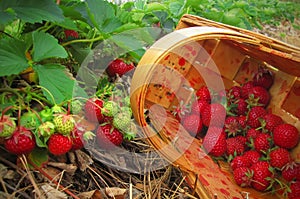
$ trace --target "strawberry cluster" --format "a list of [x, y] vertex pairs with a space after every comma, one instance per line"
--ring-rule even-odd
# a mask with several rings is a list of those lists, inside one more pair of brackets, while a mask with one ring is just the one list
[[218, 160], [223, 160], [229, 163], [236, 183], [243, 187], [251, 187], [259, 191], [264, 191], [285, 190], [285, 194], [291, 199], [299, 196], [300, 166], [291, 156], [291, 150], [298, 145], [300, 137], [299, 130], [291, 124], [287, 123], [279, 116], [269, 111], [267, 107], [271, 99], [269, 90], [274, 82], [273, 75], [267, 68], [260, 68], [251, 80], [245, 82], [241, 85], [236, 85], [228, 89], [224, 92], [217, 93], [206, 86], [202, 86], [196, 93], [197, 99], [191, 103], [189, 114], [177, 114], [182, 112], [176, 110], [176, 115], [187, 131], [193, 136], [201, 139], [203, 148], [209, 155]]
[[89, 132], [76, 123], [73, 115], [69, 114], [68, 111], [57, 105], [50, 108], [46, 107], [39, 112], [32, 110], [23, 113], [18, 120], [8, 115], [2, 114], [0, 129], [0, 135], [4, 140], [4, 145], [8, 152], [18, 155], [28, 154], [37, 147], [46, 148], [52, 155], [61, 155], [66, 153], [71, 150], [81, 149], [83, 147], [84, 137], [88, 137]]

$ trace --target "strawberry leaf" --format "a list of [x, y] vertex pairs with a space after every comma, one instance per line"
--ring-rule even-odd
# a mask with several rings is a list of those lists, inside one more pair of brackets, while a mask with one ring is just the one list
[[[75, 85], [75, 81], [71, 73], [69, 73], [67, 69], [63, 66], [58, 64], [46, 64], [44, 65], [34, 65], [33, 67], [39, 78], [39, 82], [42, 87], [44, 87], [49, 90], [52, 95], [53, 95], [55, 102], [52, 103], [60, 103], [66, 100], [67, 100], [71, 99], [74, 91]], [[50, 102], [51, 100], [52, 102], [52, 98], [50, 94], [43, 89], [44, 94]]]
[[[63, 21], [64, 17], [62, 11], [54, 1], [50, 0], [42, 0], [44, 1], [36, 0], [25, 0], [27, 1], [19, 0], [4, 0], [0, 2], [5, 6], [1, 6], [3, 11], [11, 10], [15, 13], [16, 17], [20, 19], [24, 22], [34, 23], [39, 22], [41, 23], [43, 20], [48, 21]], [[12, 19], [12, 17], [9, 13], [5, 12], [6, 20], [6, 22]], [[1, 19], [2, 21], [2, 16]]]
[[36, 61], [40, 61], [47, 58], [55, 57], [62, 58], [66, 58], [68, 55], [66, 51], [62, 46], [58, 44], [58, 40], [51, 35], [47, 33], [41, 32], [36, 32], [33, 32], [32, 36], [33, 40], [33, 60]]
[[30, 161], [29, 162], [33, 163], [35, 165], [40, 168], [44, 166], [44, 164], [46, 164], [48, 160], [48, 153], [46, 149], [47, 148], [38, 148], [36, 147], [29, 155], [28, 157]]
[[4, 76], [8, 75], [17, 74], [24, 70], [28, 67], [28, 63], [25, 54], [26, 50], [26, 46], [24, 42], [11, 38], [7, 38], [9, 39], [2, 39], [0, 43], [0, 76]]

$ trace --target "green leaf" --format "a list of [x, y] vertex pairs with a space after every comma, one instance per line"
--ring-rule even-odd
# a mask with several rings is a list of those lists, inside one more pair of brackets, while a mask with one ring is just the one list
[[3, 24], [4, 25], [9, 23], [13, 21], [15, 17], [15, 14], [13, 10], [11, 9], [6, 9], [4, 10], [1, 5], [0, 7], [0, 24]]
[[110, 40], [117, 44], [120, 47], [124, 49], [129, 51], [136, 50], [142, 48], [143, 48], [143, 46], [142, 42], [135, 37], [131, 34], [117, 34], [112, 36], [108, 39]]
[[21, 0], [2, 0], [1, 4], [4, 3], [8, 9], [9, 8], [10, 8], [14, 10], [16, 14], [17, 18], [19, 18], [25, 22], [33, 23], [45, 21], [63, 21], [64, 17], [62, 11], [55, 2], [56, 1], [50, 0], [25, 0], [27, 1]]
[[89, 10], [90, 12], [90, 19], [95, 27], [102, 31], [102, 27], [107, 20], [115, 17], [115, 11], [111, 4], [104, 0], [87, 0], [86, 2]]
[[38, 148], [36, 147], [29, 155], [28, 157], [31, 163], [32, 163], [36, 166], [40, 168], [44, 166], [48, 161], [48, 152], [46, 148]]
[[[72, 75], [67, 69], [67, 68], [61, 65], [57, 64], [47, 64], [43, 65], [34, 65], [33, 67], [39, 78], [39, 84], [43, 87], [47, 89], [53, 95], [55, 102], [52, 102], [58, 104], [66, 100], [70, 100], [72, 98], [73, 90], [75, 85], [75, 81]], [[51, 95], [44, 89], [43, 92], [46, 97], [49, 101], [52, 101]]]
[[68, 55], [66, 51], [62, 46], [58, 44], [58, 40], [48, 33], [34, 31], [32, 35], [33, 41], [33, 60], [36, 61], [40, 61], [47, 58], [55, 57], [62, 58], [66, 58]]
[[65, 21], [54, 23], [57, 25], [62, 27], [66, 29], [69, 29], [78, 31], [78, 29], [75, 22], [71, 19], [66, 17], [64, 20]]
[[28, 67], [28, 63], [25, 55], [26, 49], [26, 45], [24, 42], [11, 38], [7, 38], [9, 39], [2, 39], [0, 43], [0, 76], [4, 76], [8, 75], [17, 74], [24, 70]]

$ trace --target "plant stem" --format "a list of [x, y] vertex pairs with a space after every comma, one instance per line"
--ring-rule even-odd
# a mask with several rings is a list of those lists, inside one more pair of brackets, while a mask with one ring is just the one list
[[72, 40], [61, 44], [62, 46], [66, 46], [74, 43], [85, 43], [97, 41], [104, 39], [105, 38], [101, 35], [97, 37], [92, 39], [82, 39]]

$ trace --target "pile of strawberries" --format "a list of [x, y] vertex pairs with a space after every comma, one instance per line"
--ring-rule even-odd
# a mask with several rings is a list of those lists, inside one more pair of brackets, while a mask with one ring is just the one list
[[209, 155], [218, 160], [223, 160], [229, 163], [235, 182], [242, 187], [251, 187], [259, 191], [280, 191], [291, 199], [299, 197], [300, 193], [300, 164], [291, 157], [291, 150], [298, 145], [300, 137], [298, 129], [294, 126], [285, 122], [279, 115], [274, 114], [266, 109], [271, 99], [269, 90], [274, 80], [273, 75], [267, 68], [260, 68], [253, 78], [242, 85], [234, 86], [224, 92], [216, 93], [206, 86], [201, 87], [196, 93], [197, 98], [190, 106], [190, 110], [189, 114], [181, 115], [180, 120], [185, 129], [193, 136], [202, 139], [203, 143], [202, 147]]
[[[114, 90], [114, 82], [107, 81], [105, 87], [108, 91], [102, 90], [98, 92], [92, 97], [83, 101], [75, 100], [67, 102], [68, 106], [64, 105], [55, 105], [51, 107], [44, 106], [42, 109], [36, 110], [29, 107], [23, 110], [19, 110], [15, 106], [9, 107], [2, 111], [0, 122], [0, 144], [2, 143], [8, 152], [17, 155], [28, 154], [37, 148], [43, 148], [53, 155], [62, 155], [72, 150], [82, 149], [87, 142], [98, 146], [103, 149], [112, 149], [112, 147], [121, 145], [124, 139], [130, 140], [135, 137], [136, 131], [132, 122], [132, 115], [129, 97], [119, 97], [120, 99], [116, 100], [117, 94]], [[107, 69], [107, 74], [106, 78], [113, 78], [120, 77], [135, 67], [132, 63], [125, 63], [120, 59], [116, 59], [110, 63]], [[94, 129], [89, 129], [89, 124], [93, 124]]]

